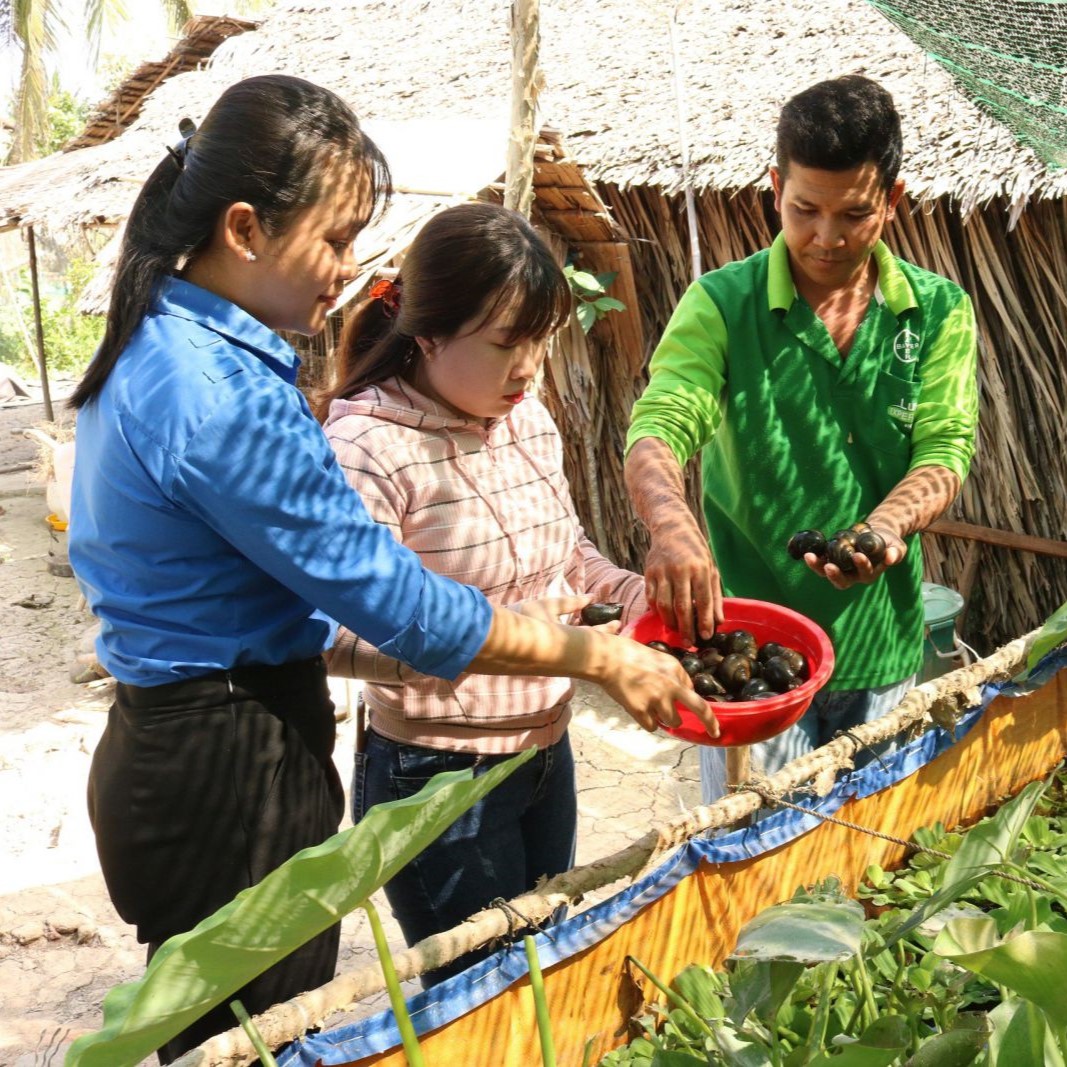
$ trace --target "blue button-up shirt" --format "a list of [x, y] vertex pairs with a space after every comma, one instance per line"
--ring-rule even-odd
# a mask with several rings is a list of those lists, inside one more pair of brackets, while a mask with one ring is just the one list
[[332, 643], [338, 621], [387, 653], [421, 671], [452, 679], [465, 668], [486, 639], [492, 610], [481, 592], [426, 571], [416, 555], [398, 543], [387, 528], [372, 521], [336, 463], [334, 453], [294, 383], [299, 360], [289, 344], [233, 304], [184, 280], [168, 279], [99, 394], [79, 412], [68, 546], [71, 563], [92, 610], [103, 621], [98, 650], [102, 664], [120, 681], [149, 687], [247, 663], [273, 665], [314, 656]]

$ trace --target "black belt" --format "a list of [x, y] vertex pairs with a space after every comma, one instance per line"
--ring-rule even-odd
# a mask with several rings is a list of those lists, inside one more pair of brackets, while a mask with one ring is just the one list
[[306, 659], [275, 665], [241, 665], [155, 686], [141, 686], [118, 682], [116, 688], [123, 703], [132, 708], [143, 709], [160, 709], [170, 705], [190, 706], [203, 703], [206, 707], [230, 699], [275, 697], [284, 700], [287, 694], [303, 691], [325, 679], [325, 667], [321, 655]]

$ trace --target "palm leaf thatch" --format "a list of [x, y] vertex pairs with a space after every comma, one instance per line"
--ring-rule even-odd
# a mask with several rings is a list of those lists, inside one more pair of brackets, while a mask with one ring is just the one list
[[63, 146], [63, 151], [68, 152], [104, 142], [117, 136], [132, 124], [139, 114], [145, 99], [165, 80], [179, 73], [195, 69], [204, 63], [222, 42], [232, 36], [254, 29], [258, 23], [228, 16], [198, 15], [185, 22], [179, 40], [162, 59], [143, 63], [93, 109], [82, 132]]
[[[582, 256], [623, 259], [632, 273], [628, 313], [609, 315], [587, 338], [565, 337], [547, 372], [546, 392], [568, 441], [568, 472], [583, 521], [602, 549], [621, 561], [639, 566], [645, 544], [626, 501], [621, 474], [621, 446], [632, 401], [643, 385], [647, 355], [691, 276], [684, 191], [694, 190], [704, 270], [748, 254], [766, 244], [778, 226], [766, 196], [777, 114], [785, 98], [818, 79], [856, 71], [878, 79], [892, 92], [903, 117], [908, 205], [886, 237], [893, 248], [921, 265], [959, 280], [974, 296], [981, 332], [981, 441], [973, 472], [952, 515], [973, 523], [1062, 540], [1067, 536], [1067, 477], [1065, 289], [1067, 274], [1067, 171], [1050, 169], [959, 91], [947, 73], [864, 0], [690, 0], [580, 0], [541, 5], [542, 114], [560, 131], [574, 171], [610, 209], [623, 245], [586, 236]], [[278, 5], [257, 30], [225, 41], [206, 69], [172, 77], [147, 98], [139, 119], [115, 141], [0, 173], [0, 227], [45, 221], [53, 229], [120, 223], [141, 181], [172, 139], [182, 115], [201, 116], [225, 85], [256, 72], [287, 71], [337, 89], [368, 120], [483, 118], [506, 113], [511, 79], [508, 0], [294, 0]], [[1067, 567], [1060, 561], [928, 535], [929, 577], [969, 590], [968, 637], [984, 650], [1030, 629], [1067, 597]], [[537, 202], [541, 220], [569, 246], [598, 211], [574, 203], [554, 208], [546, 195]], [[684, 169], [674, 88], [676, 70], [684, 89], [688, 168]]]

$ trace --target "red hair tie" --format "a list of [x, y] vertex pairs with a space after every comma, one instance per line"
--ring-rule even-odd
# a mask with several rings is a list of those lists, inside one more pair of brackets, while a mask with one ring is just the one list
[[375, 283], [369, 291], [369, 299], [381, 301], [384, 313], [390, 318], [395, 317], [399, 311], [401, 292], [400, 283], [384, 279]]

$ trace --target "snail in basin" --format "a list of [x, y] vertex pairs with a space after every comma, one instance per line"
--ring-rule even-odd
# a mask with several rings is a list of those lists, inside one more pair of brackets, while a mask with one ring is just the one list
[[694, 690], [707, 700], [715, 702], [745, 702], [769, 699], [794, 690], [809, 678], [807, 659], [801, 652], [779, 641], [769, 640], [761, 644], [752, 632], [742, 629], [716, 632], [712, 641], [704, 642], [704, 646], [685, 648], [657, 640], [648, 641], [647, 646], [673, 655], [691, 677]]

